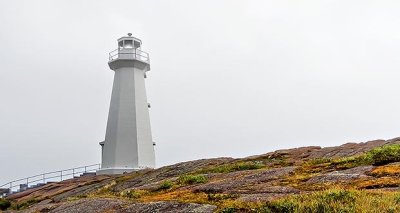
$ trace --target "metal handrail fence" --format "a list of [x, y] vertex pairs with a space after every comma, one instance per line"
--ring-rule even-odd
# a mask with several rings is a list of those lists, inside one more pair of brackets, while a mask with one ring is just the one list
[[78, 167], [57, 171], [44, 173], [24, 178], [12, 181], [0, 186], [0, 189], [8, 189], [8, 193], [0, 194], [0, 197], [17, 192], [23, 191], [34, 186], [43, 185], [49, 182], [56, 182], [65, 180], [70, 179], [83, 174], [90, 172], [94, 172], [101, 168], [101, 164], [93, 164], [85, 166]]

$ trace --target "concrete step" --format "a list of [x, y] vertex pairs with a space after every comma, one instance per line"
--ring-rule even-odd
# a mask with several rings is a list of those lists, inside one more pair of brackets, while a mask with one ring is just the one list
[[96, 173], [94, 172], [87, 172], [82, 174], [81, 173], [80, 177], [85, 176], [96, 176]]

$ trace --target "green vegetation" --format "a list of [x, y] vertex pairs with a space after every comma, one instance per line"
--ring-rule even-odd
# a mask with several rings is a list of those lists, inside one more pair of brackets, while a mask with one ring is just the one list
[[157, 191], [170, 189], [175, 184], [171, 181], [167, 180], [165, 181], [164, 181], [158, 186]]
[[323, 213], [366, 212], [367, 209], [370, 212], [400, 212], [400, 192], [385, 192], [383, 191], [371, 192], [359, 190], [329, 189], [331, 190], [319, 191], [308, 194], [295, 195], [268, 202], [265, 204], [259, 203], [255, 203], [249, 208], [248, 203], [240, 202], [234, 202], [220, 209], [219, 212], [227, 213], [228, 212], [248, 212], [271, 213]]
[[31, 199], [25, 202], [19, 203], [17, 203], [11, 206], [12, 209], [17, 210], [21, 210], [25, 209], [34, 204], [39, 202], [40, 201], [35, 199]]
[[[195, 171], [191, 170], [177, 173], [169, 167], [163, 171], [174, 171], [168, 176], [162, 176], [152, 180], [141, 176], [144, 174], [130, 174], [107, 180], [102, 187], [81, 195], [66, 198], [69, 202], [84, 198], [95, 198], [132, 199], [136, 202], [177, 201], [183, 203], [195, 203], [217, 205], [216, 211], [225, 213], [234, 212], [300, 213], [307, 212], [312, 213], [367, 212], [400, 212], [400, 192], [378, 190], [399, 187], [400, 185], [400, 163], [389, 164], [400, 161], [400, 144], [379, 147], [365, 153], [350, 157], [320, 158], [305, 160], [309, 158], [287, 158], [283, 155], [263, 156], [249, 159], [231, 160], [227, 163], [214, 162], [207, 164], [201, 164], [202, 168]], [[248, 191], [261, 189], [270, 185], [276, 187], [290, 187], [300, 190], [300, 194], [290, 194], [286, 197], [272, 196], [272, 201], [261, 201], [250, 196], [243, 195]], [[0, 210], [13, 209], [19, 210], [26, 209], [44, 198], [31, 196], [37, 198], [30, 200], [24, 199], [18, 203], [11, 203], [4, 199], [0, 199]], [[292, 168], [274, 169], [276, 177], [267, 184], [258, 174], [268, 169], [288, 166], [296, 165], [294, 172]], [[338, 172], [336, 177], [334, 172], [365, 165], [377, 165], [373, 167], [362, 168], [354, 170], [354, 174], [366, 174], [369, 176], [359, 175], [355, 177]], [[148, 187], [124, 186], [124, 182], [140, 177], [141, 181], [145, 181], [149, 183]], [[194, 184], [203, 184], [209, 182], [216, 185], [221, 184], [221, 190], [212, 191]], [[241, 184], [233, 187], [224, 184], [239, 179]], [[235, 172], [235, 174], [216, 174]], [[155, 186], [153, 181], [159, 181]], [[263, 169], [258, 171], [245, 171]], [[365, 189], [376, 189], [369, 191]], [[161, 177], [165, 178], [163, 182]]]
[[387, 145], [380, 147], [374, 149], [367, 153], [372, 160], [372, 163], [375, 165], [383, 165], [394, 162], [399, 162], [400, 160], [400, 144], [395, 144], [393, 145]]
[[352, 168], [359, 166], [372, 164], [371, 163], [371, 160], [368, 154], [362, 154], [362, 155], [347, 157], [343, 157], [338, 159], [334, 159], [332, 162], [336, 170], [340, 170]]
[[235, 199], [239, 197], [239, 195], [233, 194], [213, 194], [209, 193], [211, 194], [207, 194], [207, 199], [210, 201], [221, 201], [229, 199]]
[[322, 171], [326, 171], [341, 170], [357, 167], [358, 166], [367, 165], [371, 164], [371, 160], [368, 154], [363, 154], [362, 155], [356, 156], [337, 158], [322, 158], [312, 159], [304, 163], [302, 166], [306, 170], [312, 171], [313, 173], [317, 173]]
[[233, 213], [237, 212], [236, 209], [237, 208], [231, 207], [227, 207], [223, 209], [219, 212], [224, 213]]
[[322, 171], [327, 171], [342, 170], [364, 165], [383, 165], [394, 162], [400, 162], [400, 144], [395, 144], [393, 145], [387, 145], [373, 149], [366, 153], [356, 156], [337, 158], [320, 158], [312, 159], [306, 162], [302, 165], [303, 169], [313, 173], [318, 173]]
[[140, 190], [124, 190], [126, 191], [122, 191], [120, 194], [121, 197], [124, 197], [132, 199], [137, 199], [141, 197], [144, 192]]
[[5, 199], [1, 198], [0, 199], [0, 210], [4, 210], [8, 209], [11, 205], [11, 202]]
[[205, 169], [203, 169], [197, 172], [198, 173], [227, 173], [237, 171], [248, 170], [252, 170], [259, 169], [265, 167], [265, 165], [260, 162], [249, 161], [247, 162], [238, 162], [230, 164], [226, 164], [213, 167]]
[[179, 177], [178, 182], [181, 184], [189, 184], [189, 185], [193, 184], [206, 183], [208, 180], [206, 176], [202, 175], [183, 175]]
[[396, 199], [400, 194], [391, 192], [372, 192], [353, 190], [333, 189], [309, 194], [292, 196], [290, 197], [267, 203], [262, 209], [266, 212], [333, 212], [365, 212], [367, 209], [372, 212], [400, 212], [400, 205], [398, 205]]
[[395, 199], [395, 203], [399, 205], [400, 205], [400, 194], [396, 195], [394, 199]]
[[262, 211], [260, 212], [270, 212], [283, 213], [294, 212], [298, 205], [292, 201], [288, 200], [284, 200], [280, 201], [276, 201], [272, 203], [268, 203], [263, 207], [261, 209]]

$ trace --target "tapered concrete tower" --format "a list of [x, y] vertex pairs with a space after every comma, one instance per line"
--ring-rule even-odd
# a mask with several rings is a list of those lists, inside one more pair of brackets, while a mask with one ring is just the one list
[[111, 101], [108, 118], [105, 141], [100, 143], [102, 150], [102, 167], [96, 174], [119, 174], [145, 168], [155, 168], [155, 162], [154, 145], [152, 138], [148, 108], [150, 107], [147, 101], [145, 85], [146, 72], [150, 70], [149, 54], [141, 50], [142, 41], [134, 37], [129, 32], [128, 36], [118, 39], [118, 49], [111, 51], [108, 64], [111, 70], [115, 71]]

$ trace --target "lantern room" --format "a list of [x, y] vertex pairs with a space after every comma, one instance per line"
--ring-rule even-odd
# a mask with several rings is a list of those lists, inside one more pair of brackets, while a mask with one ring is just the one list
[[123, 49], [140, 49], [142, 42], [140, 39], [134, 37], [133, 38], [131, 33], [128, 33], [128, 36], [122, 37], [119, 39], [118, 40], [118, 47], [120, 50]]

